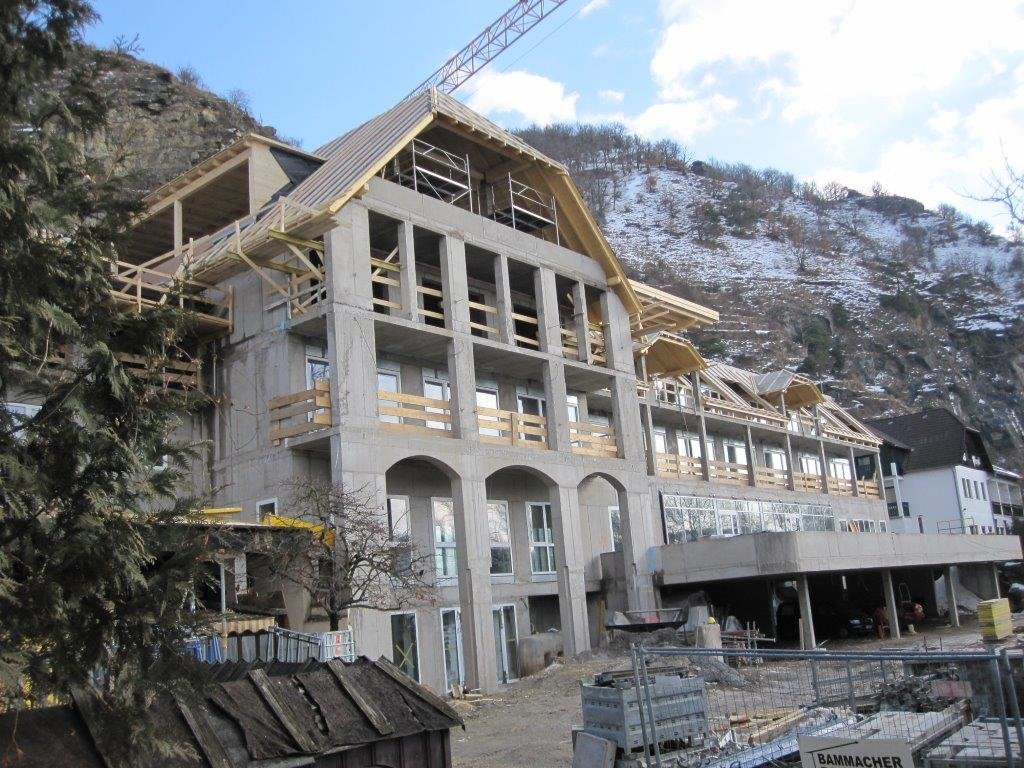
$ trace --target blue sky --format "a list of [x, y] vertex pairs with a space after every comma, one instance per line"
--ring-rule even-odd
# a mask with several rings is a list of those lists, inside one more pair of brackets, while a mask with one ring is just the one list
[[[570, 0], [455, 94], [506, 127], [558, 121], [619, 122], [650, 138], [676, 138], [692, 156], [776, 167], [821, 182], [836, 180], [867, 192], [876, 180], [888, 191], [913, 196], [932, 206], [946, 201], [1001, 228], [1006, 225], [997, 208], [969, 199], [985, 191], [984, 177], [1007, 157], [1024, 166], [1024, 3], [1006, 0], [976, 2], [857, 0]], [[144, 57], [174, 70], [191, 64], [212, 90], [223, 93], [238, 87], [248, 93], [256, 116], [311, 149], [396, 102], [509, 6], [511, 0], [338, 2], [199, 2], [153, 3], [123, 0], [95, 0], [101, 19], [86, 35], [91, 42], [107, 46], [117, 35], [139, 35]]]

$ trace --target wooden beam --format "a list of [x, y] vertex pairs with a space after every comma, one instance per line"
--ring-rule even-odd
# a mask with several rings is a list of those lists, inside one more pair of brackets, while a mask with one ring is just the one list
[[249, 266], [264, 280], [287, 300], [291, 298], [289, 291], [264, 272], [264, 269], [241, 251], [230, 251], [229, 249], [228, 253], [235, 257], [240, 259]]
[[334, 659], [327, 662], [327, 667], [344, 691], [351, 699], [377, 732], [383, 737], [394, 733], [396, 727], [381, 710], [376, 707], [372, 700], [345, 667], [344, 663], [338, 659]]
[[273, 713], [297, 746], [304, 752], [310, 754], [318, 752], [319, 748], [310, 735], [294, 717], [284, 702], [280, 699], [269, 678], [265, 671], [261, 669], [254, 669], [248, 672], [248, 678], [256, 688], [261, 697]]
[[302, 248], [324, 252], [324, 244], [318, 241], [301, 238], [288, 234], [279, 230], [271, 229], [267, 233], [271, 239], [275, 239]]

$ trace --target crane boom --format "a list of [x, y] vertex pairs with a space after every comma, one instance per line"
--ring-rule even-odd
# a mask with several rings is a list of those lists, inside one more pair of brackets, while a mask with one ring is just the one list
[[410, 96], [434, 87], [446, 93], [451, 93], [480, 69], [517, 41], [523, 35], [568, 0], [518, 0], [512, 6], [486, 28], [464, 48], [454, 55], [410, 93]]

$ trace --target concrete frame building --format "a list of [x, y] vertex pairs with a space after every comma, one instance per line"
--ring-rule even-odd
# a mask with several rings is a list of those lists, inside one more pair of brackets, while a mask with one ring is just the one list
[[[564, 168], [443, 93], [422, 92], [311, 153], [250, 135], [147, 197], [149, 212], [135, 228], [134, 249], [116, 269], [116, 299], [137, 310], [172, 293], [202, 311], [210, 338], [169, 382], [206, 391], [211, 405], [193, 421], [188, 436], [211, 441], [211, 454], [195, 466], [194, 481], [230, 519], [256, 524], [267, 514], [288, 516], [287, 482], [298, 476], [372, 491], [397, 537], [407, 537], [436, 556], [436, 600], [394, 615], [354, 610], [349, 618], [359, 653], [389, 656], [411, 675], [440, 691], [459, 680], [486, 691], [517, 677], [518, 639], [557, 628], [567, 655], [598, 644], [611, 610], [645, 611], [672, 604], [684, 591], [703, 588], [735, 613], [774, 627], [777, 582], [797, 585], [806, 644], [814, 644], [811, 595], [844, 574], [865, 573], [895, 613], [894, 566], [928, 579], [950, 564], [980, 567], [1021, 555], [1008, 539], [963, 552], [952, 537], [904, 537], [891, 532], [877, 474], [879, 439], [803, 377], [786, 370], [759, 374], [704, 360], [681, 333], [717, 320], [717, 312], [629, 280]], [[294, 595], [288, 610], [291, 627], [316, 627], [316, 608]]]

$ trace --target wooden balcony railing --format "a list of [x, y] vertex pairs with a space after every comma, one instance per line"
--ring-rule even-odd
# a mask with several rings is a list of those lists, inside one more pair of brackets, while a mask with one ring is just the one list
[[143, 356], [124, 353], [118, 353], [117, 357], [132, 376], [152, 381], [153, 385], [168, 389], [183, 391], [197, 391], [201, 389], [200, 369], [201, 365], [199, 361], [174, 359], [165, 360], [159, 365], [152, 360]]
[[[392, 288], [399, 289], [401, 285], [400, 278], [401, 268], [394, 260], [398, 257], [398, 248], [396, 247], [389, 253], [383, 254], [379, 257], [371, 255], [370, 261], [371, 269], [371, 281], [374, 285], [383, 286], [382, 293], [388, 296], [392, 295]], [[374, 296], [372, 301], [375, 310], [388, 313], [392, 310], [402, 310], [402, 304], [389, 298]]]
[[274, 446], [280, 445], [283, 440], [330, 427], [332, 420], [330, 389], [330, 382], [324, 379], [316, 381], [313, 387], [304, 391], [271, 399], [268, 403], [271, 429], [269, 436]]
[[720, 399], [703, 396], [701, 400], [704, 410], [709, 413], [756, 423], [765, 424], [781, 428], [786, 426], [787, 420], [779, 414], [774, 414], [767, 411], [743, 406]]
[[794, 472], [794, 482], [795, 490], [799, 491], [820, 493], [822, 490], [821, 479], [820, 475], [800, 472]]
[[828, 477], [828, 493], [834, 495], [853, 496], [852, 481], [847, 479], [832, 477]]
[[657, 474], [661, 477], [672, 478], [702, 478], [702, 467], [700, 459], [693, 458], [681, 455], [668, 453], [656, 453], [655, 458]]
[[[439, 311], [429, 310], [421, 307], [417, 309], [419, 317], [440, 321], [443, 325], [445, 318], [443, 311]], [[418, 294], [434, 297], [443, 301], [443, 294], [442, 290], [422, 285], [418, 285], [416, 289]]]
[[563, 356], [568, 359], [577, 360], [581, 359], [580, 350], [578, 340], [578, 335], [574, 329], [560, 327], [563, 349]]
[[762, 487], [779, 488], [784, 489], [788, 488], [788, 470], [759, 466], [755, 468], [755, 477], [757, 485]]
[[481, 442], [542, 449], [548, 449], [548, 434], [547, 419], [541, 416], [478, 406], [476, 410]]
[[[516, 333], [514, 335], [514, 341], [517, 345], [535, 349], [541, 348], [539, 342], [536, 338], [532, 338]], [[522, 314], [518, 312], [512, 312], [512, 318], [515, 322], [524, 323], [539, 329], [539, 323], [536, 317]]]
[[468, 305], [471, 311], [477, 311], [483, 313], [488, 318], [488, 322], [482, 323], [471, 320], [469, 324], [472, 330], [482, 332], [488, 335], [498, 334], [499, 330], [496, 326], [491, 324], [490, 318], [497, 318], [498, 314], [498, 308], [479, 302], [469, 300]]
[[749, 481], [748, 469], [747, 465], [729, 462], [708, 460], [710, 478], [714, 482], [739, 485], [747, 485]]
[[618, 458], [618, 447], [614, 427], [603, 425], [569, 421], [570, 437], [573, 453], [583, 455], [607, 458]]
[[120, 261], [111, 261], [111, 298], [122, 308], [140, 313], [147, 309], [163, 306], [173, 306], [193, 313], [201, 330], [222, 333], [231, 331], [233, 319], [233, 296], [230, 288], [226, 290], [185, 277], [180, 277], [143, 266]]
[[587, 335], [590, 348], [591, 359], [596, 363], [603, 365], [607, 363], [606, 354], [605, 336], [603, 326], [599, 323], [588, 323], [588, 331]]
[[419, 432], [441, 436], [451, 436], [451, 407], [448, 401], [403, 393], [384, 391], [378, 391], [378, 415], [382, 428], [396, 431]]
[[868, 498], [872, 498], [879, 499], [883, 497], [877, 480], [858, 480], [858, 488], [860, 496]]

